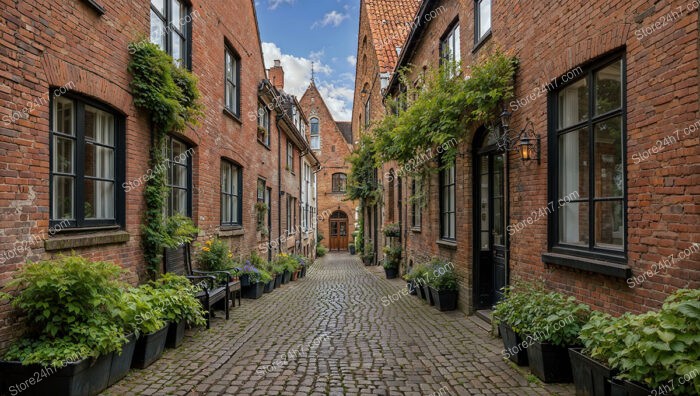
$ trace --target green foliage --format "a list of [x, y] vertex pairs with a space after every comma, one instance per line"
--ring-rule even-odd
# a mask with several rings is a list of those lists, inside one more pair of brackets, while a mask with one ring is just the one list
[[197, 254], [197, 261], [205, 271], [219, 271], [228, 270], [234, 267], [233, 255], [225, 242], [217, 238], [214, 238], [207, 241], [202, 245], [198, 246], [200, 249]]
[[316, 247], [316, 256], [318, 257], [322, 257], [326, 255], [328, 251], [326, 247], [321, 244], [317, 244]]
[[546, 293], [541, 285], [519, 284], [512, 288], [506, 288], [504, 298], [494, 307], [494, 315], [498, 321], [503, 321], [521, 335], [529, 335], [541, 342], [546, 342], [561, 346], [570, 346], [578, 344], [578, 337], [582, 327], [587, 323], [590, 316], [590, 310], [587, 305], [578, 303], [574, 297], [568, 297], [558, 293]]
[[121, 300], [123, 285], [119, 280], [124, 271], [115, 264], [103, 262], [91, 262], [84, 258], [75, 255], [61, 257], [55, 260], [27, 264], [14, 274], [13, 279], [5, 286], [5, 291], [12, 291], [18, 294], [11, 299], [12, 305], [26, 315], [27, 330], [22, 339], [12, 346], [6, 358], [10, 360], [19, 360], [26, 364], [38, 363], [46, 365], [60, 366], [63, 362], [79, 360], [88, 357], [94, 357], [118, 350], [126, 340], [121, 328], [112, 320]]
[[374, 159], [375, 154], [374, 147], [374, 143], [369, 135], [364, 135], [348, 159], [351, 166], [351, 171], [348, 176], [347, 183], [346, 199], [351, 200], [359, 200], [371, 204], [378, 202], [381, 198], [381, 190], [376, 175], [377, 168]]
[[401, 261], [402, 251], [401, 246], [386, 246], [383, 250], [386, 258], [385, 259], [383, 266], [386, 269], [394, 269], [399, 267]]
[[426, 265], [422, 264], [414, 265], [410, 272], [402, 277], [408, 281], [416, 281], [422, 284], [424, 283], [429, 269]]
[[385, 236], [391, 237], [398, 236], [399, 236], [401, 231], [400, 224], [398, 223], [390, 223], [385, 225], [383, 231]]
[[[591, 352], [596, 347], [602, 348], [603, 356], [607, 356], [610, 366], [619, 370], [621, 378], [640, 383], [653, 389], [670, 384], [674, 385], [671, 394], [679, 395], [700, 394], [700, 335], [700, 290], [687, 290], [680, 290], [667, 298], [660, 310], [637, 315], [626, 314], [616, 319], [610, 319], [613, 327], [617, 332], [618, 340], [622, 345], [622, 349], [616, 348], [610, 353], [604, 348], [609, 348], [605, 342], [598, 342], [587, 333], [585, 341], [589, 341]], [[684, 379], [685, 383], [681, 384], [680, 378]], [[598, 329], [590, 329], [591, 333]]]
[[137, 288], [132, 288], [123, 294], [117, 318], [124, 329], [126, 333], [132, 333], [138, 336], [145, 334], [150, 334], [162, 329], [167, 324], [158, 308], [158, 304], [160, 300], [158, 293], [151, 285], [144, 285]]
[[151, 284], [157, 293], [157, 298], [156, 303], [161, 313], [163, 320], [170, 322], [179, 322], [184, 320], [189, 324], [197, 326], [202, 326], [206, 324], [205, 317], [206, 313], [198, 299], [195, 296], [200, 290], [190, 282], [186, 277], [170, 274], [165, 274]]
[[[468, 132], [478, 126], [490, 123], [496, 120], [500, 114], [502, 105], [513, 97], [514, 87], [514, 78], [517, 66], [517, 59], [498, 51], [490, 55], [481, 58], [470, 68], [471, 74], [469, 79], [455, 73], [457, 65], [447, 63], [426, 73], [422, 84], [416, 86], [407, 80], [406, 73], [402, 72], [402, 84], [409, 89], [397, 99], [402, 103], [410, 103], [407, 109], [387, 115], [374, 129], [375, 142], [371, 150], [378, 164], [394, 160], [402, 167], [411, 164], [419, 153], [430, 152], [440, 145], [461, 140]], [[449, 164], [456, 158], [457, 150], [447, 150], [443, 155], [442, 163]], [[415, 170], [413, 166], [405, 167], [409, 173]], [[430, 167], [420, 166], [419, 171]]]
[[372, 244], [368, 244], [370, 245], [365, 245], [364, 253], [362, 255], [363, 260], [373, 260], [374, 258], [374, 249]]
[[451, 263], [438, 258], [434, 258], [426, 269], [425, 278], [429, 286], [437, 290], [456, 291], [459, 289], [458, 279], [454, 270], [454, 265]]
[[[165, 163], [164, 150], [165, 137], [167, 133], [182, 133], [188, 124], [195, 125], [203, 115], [203, 108], [199, 102], [200, 96], [197, 86], [197, 78], [188, 71], [175, 65], [172, 58], [155, 44], [147, 43], [132, 46], [135, 50], [128, 68], [133, 77], [131, 85], [135, 106], [148, 112], [153, 130], [153, 144], [151, 148], [149, 165], [151, 169], [156, 169]], [[155, 274], [160, 266], [162, 247], [176, 247], [189, 237], [184, 234], [173, 234], [171, 228], [177, 226], [163, 218], [164, 207], [167, 196], [165, 172], [152, 172], [144, 188], [144, 193], [146, 204], [142, 227], [142, 245], [146, 262], [150, 271]], [[177, 218], [174, 222], [182, 224]]]
[[163, 237], [163, 246], [169, 248], [176, 248], [184, 244], [191, 243], [196, 235], [198, 234], [199, 230], [190, 218], [179, 214], [166, 218], [165, 223]]

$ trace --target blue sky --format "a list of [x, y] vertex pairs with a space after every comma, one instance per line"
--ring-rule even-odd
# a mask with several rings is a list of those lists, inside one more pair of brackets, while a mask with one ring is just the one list
[[266, 66], [269, 68], [275, 59], [281, 59], [285, 72], [285, 91], [300, 97], [307, 88], [311, 75], [311, 62], [315, 62], [316, 84], [337, 121], [350, 121], [354, 87], [359, 11], [359, 0], [255, 0]]

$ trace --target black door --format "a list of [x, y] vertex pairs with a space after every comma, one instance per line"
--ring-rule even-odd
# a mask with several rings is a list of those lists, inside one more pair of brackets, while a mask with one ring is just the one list
[[479, 205], [476, 210], [477, 219], [474, 223], [477, 249], [475, 268], [475, 277], [477, 298], [476, 309], [489, 309], [502, 297], [502, 288], [507, 285], [507, 271], [506, 212], [505, 208], [506, 192], [505, 180], [506, 160], [505, 153], [499, 151], [491, 136], [487, 136], [475, 156], [476, 162], [475, 167], [477, 176], [474, 181], [475, 202]]

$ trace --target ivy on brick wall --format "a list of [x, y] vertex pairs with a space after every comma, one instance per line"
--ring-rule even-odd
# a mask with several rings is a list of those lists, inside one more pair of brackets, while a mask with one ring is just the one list
[[[129, 47], [133, 49], [132, 60], [127, 68], [133, 77], [131, 85], [135, 106], [148, 112], [152, 131], [152, 142], [149, 163], [151, 169], [157, 169], [166, 162], [164, 146], [168, 133], [182, 133], [188, 125], [196, 125], [204, 110], [199, 102], [200, 95], [198, 90], [196, 77], [184, 68], [176, 66], [172, 58], [156, 45], [144, 40]], [[166, 219], [164, 215], [167, 196], [166, 179], [166, 172], [151, 172], [147, 180], [144, 190], [146, 206], [142, 227], [142, 245], [147, 266], [152, 273], [156, 273], [160, 267], [163, 248], [184, 242], [188, 239], [184, 234], [196, 232], [191, 220], [180, 217]]]
[[[437, 147], [461, 141], [469, 131], [479, 126], [491, 123], [499, 117], [503, 104], [513, 97], [515, 72], [518, 64], [517, 59], [500, 51], [483, 57], [469, 67], [468, 79], [459, 73], [458, 65], [448, 63], [432, 70], [427, 70], [420, 84], [409, 83], [404, 71], [401, 77], [402, 86], [407, 87], [392, 105], [394, 107], [374, 129], [373, 150], [377, 164], [385, 163], [393, 160], [409, 175], [422, 173], [427, 169], [440, 169], [432, 166], [412, 166], [419, 154], [427, 152], [436, 152]], [[457, 149], [445, 151], [442, 163], [448, 164], [456, 157]]]
[[351, 169], [348, 179], [346, 197], [349, 200], [359, 200], [363, 203], [371, 205], [377, 202], [381, 199], [381, 191], [375, 173], [377, 169], [375, 161], [374, 143], [371, 136], [364, 135], [349, 158]]

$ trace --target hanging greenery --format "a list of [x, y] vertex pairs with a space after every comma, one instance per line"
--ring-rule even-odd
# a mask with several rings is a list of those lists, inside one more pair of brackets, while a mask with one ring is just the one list
[[[152, 146], [150, 152], [150, 169], [159, 169], [167, 163], [164, 152], [165, 137], [169, 133], [182, 133], [188, 125], [197, 125], [198, 120], [203, 114], [203, 109], [199, 101], [200, 95], [198, 90], [196, 77], [184, 68], [176, 66], [171, 56], [152, 43], [133, 45], [135, 50], [128, 68], [133, 77], [131, 85], [135, 106], [148, 112], [152, 130]], [[164, 207], [168, 193], [166, 186], [166, 172], [154, 172], [149, 175], [144, 190], [146, 205], [142, 227], [142, 242], [146, 263], [152, 274], [157, 272], [160, 265], [162, 249], [176, 241], [181, 243], [191, 241], [193, 232], [197, 231], [191, 220], [179, 217], [166, 219]]]
[[381, 197], [381, 191], [377, 182], [375, 160], [374, 143], [369, 135], [365, 135], [361, 137], [359, 144], [348, 159], [351, 165], [351, 171], [348, 177], [346, 197], [347, 200], [359, 200], [366, 204], [371, 205], [379, 201]]
[[[461, 141], [470, 129], [495, 121], [500, 114], [502, 104], [513, 98], [515, 73], [518, 64], [517, 59], [499, 51], [481, 58], [470, 67], [471, 73], [467, 79], [457, 73], [459, 66], [454, 64], [446, 64], [436, 69], [427, 71], [420, 85], [415, 86], [407, 81], [406, 72], [402, 72], [401, 78], [402, 84], [409, 88], [393, 104], [400, 111], [391, 111], [374, 129], [374, 151], [377, 165], [394, 160], [409, 174], [422, 174], [428, 169], [440, 169], [432, 166], [411, 166], [419, 155], [426, 153], [434, 153], [438, 146], [451, 145], [455, 141]], [[449, 164], [456, 156], [458, 150], [446, 150], [443, 155], [443, 164]], [[405, 110], [401, 109], [403, 103], [410, 104]]]

